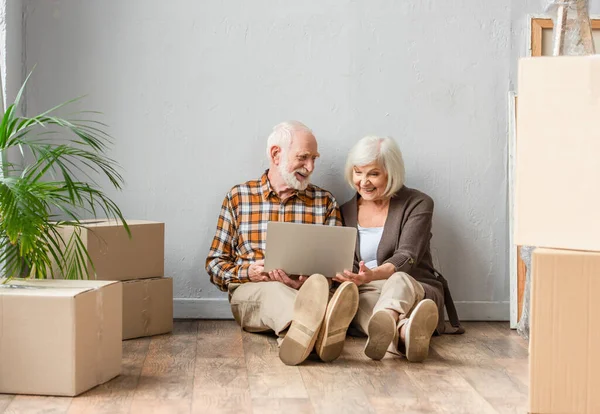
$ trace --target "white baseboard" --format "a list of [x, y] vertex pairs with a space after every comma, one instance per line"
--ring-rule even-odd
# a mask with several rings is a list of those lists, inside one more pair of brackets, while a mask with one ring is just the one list
[[455, 304], [459, 317], [463, 321], [510, 321], [510, 301], [500, 301], [496, 302], [490, 301], [457, 301]]
[[[228, 300], [224, 298], [176, 298], [174, 301], [174, 317], [180, 319], [233, 319]], [[464, 321], [508, 321], [510, 316], [510, 305], [508, 301], [502, 302], [470, 301], [455, 302], [460, 319]]]

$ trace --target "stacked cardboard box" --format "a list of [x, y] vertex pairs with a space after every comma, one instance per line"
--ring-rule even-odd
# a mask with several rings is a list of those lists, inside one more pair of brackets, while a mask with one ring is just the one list
[[600, 413], [600, 407], [600, 325], [600, 185], [600, 57], [573, 57], [526, 58], [519, 62], [519, 101], [517, 121], [516, 208], [516, 244], [542, 247], [534, 251], [532, 263], [532, 292], [530, 346], [530, 413]]
[[61, 232], [66, 241], [74, 231], [80, 231], [80, 236], [88, 251], [96, 271], [89, 262], [88, 267], [91, 277], [97, 280], [114, 280], [123, 282], [123, 339], [155, 335], [171, 332], [173, 324], [173, 297], [172, 278], [164, 278], [164, 223], [138, 220], [127, 220], [131, 233], [130, 239], [121, 223], [113, 220], [85, 220], [85, 228], [76, 230], [72, 227], [64, 227]]
[[33, 280], [13, 279], [7, 282], [0, 278], [0, 393], [34, 394], [43, 395], [75, 396], [111, 379], [120, 374], [122, 351], [121, 335], [122, 325], [122, 284], [117, 282], [77, 280], [72, 281], [50, 280]]

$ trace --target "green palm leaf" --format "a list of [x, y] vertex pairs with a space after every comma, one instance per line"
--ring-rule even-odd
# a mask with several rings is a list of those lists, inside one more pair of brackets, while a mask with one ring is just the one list
[[[69, 279], [89, 278], [93, 266], [79, 230], [85, 224], [79, 221], [82, 214], [110, 218], [121, 221], [129, 234], [129, 229], [118, 206], [106, 195], [93, 177], [106, 177], [113, 187], [120, 190], [124, 182], [116, 162], [106, 155], [113, 139], [102, 129], [107, 126], [94, 119], [85, 119], [98, 114], [90, 111], [75, 112], [70, 119], [59, 117], [56, 112], [76, 102], [79, 98], [58, 105], [32, 118], [17, 114], [29, 75], [13, 103], [9, 105], [0, 122], [0, 152], [2, 159], [0, 174], [0, 262], [3, 274], [8, 277], [21, 276], [37, 278], [55, 277], [57, 272]], [[10, 164], [5, 156], [11, 148], [18, 148], [21, 159]], [[75, 227], [68, 237], [63, 238], [59, 229], [66, 225]]]

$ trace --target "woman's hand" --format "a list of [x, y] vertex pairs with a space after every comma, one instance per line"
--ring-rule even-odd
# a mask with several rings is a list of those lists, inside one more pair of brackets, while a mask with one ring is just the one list
[[359, 265], [359, 273], [353, 273], [347, 270], [345, 270], [343, 274], [337, 273], [333, 280], [340, 282], [344, 282], [349, 281], [354, 283], [358, 286], [368, 283], [372, 281], [374, 276], [373, 271], [366, 267], [363, 260]]

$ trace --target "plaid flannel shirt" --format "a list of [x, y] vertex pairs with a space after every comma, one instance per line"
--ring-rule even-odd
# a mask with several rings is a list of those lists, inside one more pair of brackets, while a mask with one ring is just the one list
[[248, 271], [250, 264], [257, 260], [263, 259], [266, 243], [267, 222], [274, 221], [342, 226], [341, 217], [338, 205], [331, 193], [313, 185], [309, 185], [305, 191], [297, 191], [283, 202], [271, 187], [267, 177], [268, 169], [259, 180], [253, 180], [234, 187], [227, 193], [222, 204], [215, 234], [206, 262], [206, 269], [213, 283], [222, 291], [227, 291], [229, 283], [245, 283], [250, 281]]

